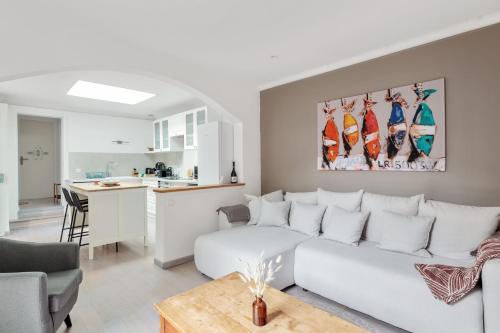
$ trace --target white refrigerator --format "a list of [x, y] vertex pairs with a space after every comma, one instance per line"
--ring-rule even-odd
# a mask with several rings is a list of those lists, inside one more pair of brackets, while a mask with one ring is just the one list
[[220, 121], [216, 121], [203, 124], [198, 126], [198, 185], [209, 185], [226, 183], [230, 183], [230, 177], [232, 169], [232, 163], [234, 159], [234, 130], [232, 124]]

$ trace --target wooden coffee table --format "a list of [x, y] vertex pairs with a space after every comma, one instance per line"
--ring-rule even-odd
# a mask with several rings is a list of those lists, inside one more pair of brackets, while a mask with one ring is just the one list
[[287, 294], [273, 288], [268, 288], [265, 293], [264, 298], [267, 304], [268, 316], [268, 324], [262, 327], [254, 326], [252, 322], [252, 306], [253, 298], [250, 292], [240, 279], [237, 273], [233, 273], [221, 278], [207, 283], [181, 294], [169, 298], [154, 306], [160, 314], [160, 333], [197, 333], [208, 332], [212, 333], [265, 332], [302, 332], [306, 333], [321, 332], [351, 333], [368, 332], [351, 323], [301, 301]]

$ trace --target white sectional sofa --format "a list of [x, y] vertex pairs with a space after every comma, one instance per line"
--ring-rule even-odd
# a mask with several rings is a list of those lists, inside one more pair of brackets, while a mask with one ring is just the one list
[[[195, 264], [199, 271], [212, 278], [217, 278], [241, 269], [241, 261], [255, 261], [263, 250], [267, 259], [283, 255], [283, 268], [272, 285], [281, 289], [295, 284], [308, 290], [403, 329], [413, 332], [458, 332], [485, 333], [500, 332], [500, 260], [494, 260], [487, 263], [482, 273], [482, 283], [457, 303], [449, 305], [433, 297], [424, 280], [414, 267], [414, 263], [435, 263], [471, 267], [475, 258], [468, 253], [483, 239], [492, 235], [497, 228], [500, 208], [481, 208], [423, 201], [423, 197], [399, 198], [364, 193], [357, 205], [349, 205], [356, 200], [356, 193], [345, 194], [351, 198], [344, 202], [341, 193], [319, 192], [318, 200], [314, 200], [313, 192], [285, 196], [291, 200], [303, 200], [310, 204], [324, 204], [326, 198], [359, 211], [366, 211], [371, 214], [358, 247], [326, 238], [324, 234], [314, 235], [293, 230], [293, 224], [277, 226], [260, 226], [256, 215], [255, 201], [251, 210], [256, 225], [248, 225], [224, 230], [199, 237], [195, 243]], [[389, 208], [408, 215], [434, 214], [435, 221], [424, 251], [429, 256], [415, 255], [379, 248], [384, 243], [382, 230], [377, 230], [383, 222], [383, 213]], [[443, 239], [446, 228], [450, 228], [450, 238]], [[448, 225], [456, 219], [456, 226]], [[322, 228], [326, 225], [323, 217]], [[433, 240], [435, 229], [437, 233]]]
[[275, 288], [282, 289], [294, 284], [294, 274], [295, 252], [297, 245], [311, 237], [285, 228], [270, 227], [262, 227], [251, 225], [238, 227], [200, 236], [195, 242], [194, 256], [196, 265], [199, 271], [212, 278], [216, 279], [235, 271], [239, 271], [243, 270], [242, 261], [250, 263], [256, 261], [263, 250], [265, 260], [275, 258], [282, 254], [282, 269], [277, 273], [276, 278], [272, 283]]

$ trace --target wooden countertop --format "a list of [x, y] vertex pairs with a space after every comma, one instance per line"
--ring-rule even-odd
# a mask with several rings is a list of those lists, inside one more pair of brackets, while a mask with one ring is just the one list
[[165, 188], [157, 188], [153, 189], [154, 192], [161, 193], [168, 193], [177, 192], [192, 191], [208, 189], [225, 188], [230, 187], [234, 187], [243, 186], [246, 184], [244, 183], [238, 183], [234, 184], [216, 184], [212, 185], [190, 186], [175, 187]]
[[69, 184], [69, 187], [77, 191], [86, 192], [98, 192], [105, 191], [122, 190], [142, 188], [146, 188], [149, 186], [141, 183], [128, 183], [124, 182], [119, 184], [118, 186], [106, 186], [96, 185], [92, 183], [87, 183]]

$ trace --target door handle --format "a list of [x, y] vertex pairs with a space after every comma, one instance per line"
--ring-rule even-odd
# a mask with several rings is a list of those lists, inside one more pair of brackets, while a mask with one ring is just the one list
[[28, 158], [24, 158], [23, 156], [20, 156], [20, 165], [23, 165], [24, 161], [29, 160]]

